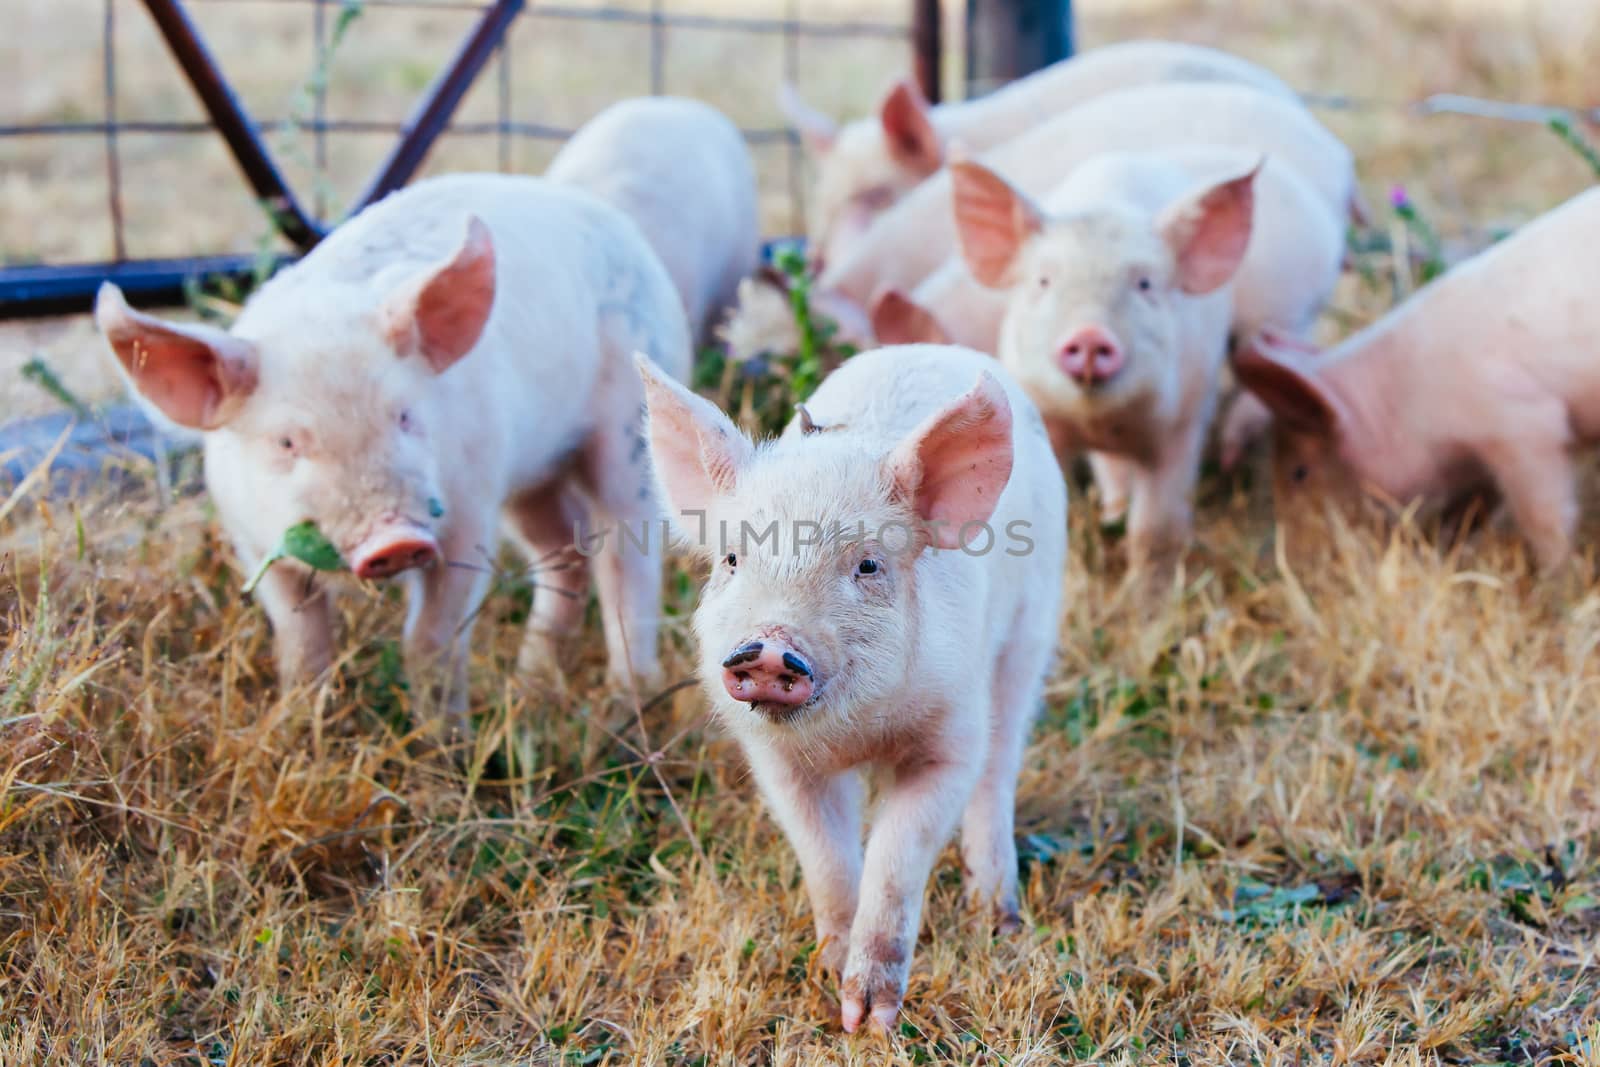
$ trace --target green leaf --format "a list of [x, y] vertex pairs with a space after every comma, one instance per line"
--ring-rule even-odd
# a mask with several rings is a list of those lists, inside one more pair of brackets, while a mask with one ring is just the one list
[[344, 568], [344, 563], [338, 549], [322, 534], [313, 521], [307, 520], [290, 527], [285, 531], [281, 545], [283, 553], [301, 561], [314, 569], [324, 571], [334, 571]]
[[249, 597], [273, 564], [285, 558], [294, 558], [317, 570], [330, 571], [342, 569], [344, 565], [342, 558], [336, 547], [323, 535], [312, 520], [306, 520], [287, 528], [278, 546], [264, 558], [242, 589], [242, 594]]

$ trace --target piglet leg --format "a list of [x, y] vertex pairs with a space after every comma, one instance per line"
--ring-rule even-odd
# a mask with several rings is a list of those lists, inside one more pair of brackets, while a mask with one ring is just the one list
[[583, 485], [594, 502], [593, 525], [610, 529], [602, 550], [590, 561], [596, 580], [611, 676], [615, 683], [647, 689], [660, 680], [658, 649], [661, 580], [664, 532], [661, 513], [651, 485], [647, 446], [642, 429], [643, 392], [638, 376], [629, 372], [612, 387], [620, 395], [604, 404], [604, 410], [626, 413], [614, 423], [597, 427], [584, 446], [582, 461]]
[[992, 684], [993, 703], [987, 761], [961, 821], [961, 847], [965, 869], [967, 899], [994, 920], [994, 927], [1005, 933], [1020, 928], [1015, 818], [1016, 790], [1030, 726], [1039, 704], [1052, 646], [1056, 623], [1049, 610], [1024, 611], [997, 664]]
[[1099, 494], [1099, 520], [1102, 525], [1111, 525], [1126, 518], [1129, 504], [1129, 487], [1133, 477], [1134, 468], [1131, 462], [1123, 457], [1108, 453], [1090, 452], [1087, 458], [1093, 480]]
[[984, 715], [976, 706], [966, 718], [975, 725], [972, 735], [945, 747], [939, 754], [899, 766], [875, 820], [867, 845], [859, 902], [850, 937], [850, 946], [841, 986], [841, 1019], [845, 1030], [852, 1033], [869, 1017], [886, 1030], [892, 1027], [905, 993], [925, 889], [936, 857], [955, 829], [985, 763]]
[[333, 648], [332, 611], [322, 578], [304, 567], [289, 561], [280, 561], [273, 566], [257, 585], [253, 595], [262, 606], [271, 624], [274, 637], [275, 656], [281, 683], [285, 687], [311, 681], [331, 666]]
[[441, 540], [441, 558], [414, 579], [403, 641], [406, 669], [422, 720], [440, 719], [448, 735], [467, 735], [467, 657], [472, 621], [486, 594], [491, 574], [492, 553], [495, 543], [492, 521], [463, 521], [449, 529]]
[[1169, 574], [1188, 544], [1192, 528], [1192, 498], [1197, 478], [1204, 433], [1201, 426], [1190, 426], [1182, 431], [1152, 466], [1134, 468], [1128, 527], [1130, 569], [1161, 581]]
[[507, 508], [510, 524], [528, 557], [535, 585], [532, 606], [518, 662], [518, 672], [528, 675], [559, 671], [563, 647], [580, 628], [587, 599], [589, 575], [587, 558], [579, 551], [578, 539], [598, 537], [600, 532], [588, 528], [587, 508], [574, 487], [560, 484], [517, 497]]
[[[1528, 540], [1540, 570], [1549, 573], [1559, 568], [1569, 557], [1579, 515], [1575, 489], [1575, 469], [1566, 442], [1557, 437], [1528, 439], [1526, 428], [1521, 434], [1485, 449], [1481, 457], [1500, 490], [1520, 531]], [[1563, 425], [1562, 412], [1550, 411], [1542, 423], [1531, 414], [1520, 425], [1524, 427]]]
[[749, 757], [757, 784], [800, 861], [824, 967], [837, 976], [843, 972], [861, 877], [863, 786], [859, 775], [854, 770], [834, 775], [818, 775], [769, 751], [750, 750]]

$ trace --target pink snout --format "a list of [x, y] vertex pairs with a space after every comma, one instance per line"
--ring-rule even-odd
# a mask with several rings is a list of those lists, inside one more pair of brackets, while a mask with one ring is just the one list
[[806, 703], [814, 694], [814, 671], [805, 659], [778, 640], [750, 641], [734, 650], [723, 662], [723, 683], [730, 696], [741, 702], [777, 705], [784, 708], [796, 708]]
[[351, 553], [350, 562], [352, 571], [360, 578], [368, 580], [387, 578], [413, 568], [423, 567], [435, 561], [439, 554], [437, 543], [431, 534], [421, 528], [408, 524], [394, 524], [380, 527]]
[[1108, 380], [1117, 374], [1126, 362], [1122, 348], [1112, 333], [1097, 326], [1089, 326], [1078, 331], [1063, 344], [1058, 356], [1059, 365], [1068, 376], [1088, 387]]

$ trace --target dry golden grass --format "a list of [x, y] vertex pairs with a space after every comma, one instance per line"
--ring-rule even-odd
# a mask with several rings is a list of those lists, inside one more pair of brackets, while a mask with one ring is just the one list
[[[145, 498], [72, 512], [61, 506], [9, 527], [0, 600], [4, 623], [0, 835], [0, 1062], [435, 1063], [1025, 1063], [1082, 1055], [1110, 1061], [1553, 1062], [1593, 1062], [1600, 1023], [1593, 976], [1600, 945], [1600, 734], [1594, 727], [1600, 594], [1535, 588], [1514, 540], [1487, 532], [1450, 557], [1413, 535], [1334, 525], [1296, 571], [1278, 564], [1264, 493], [1212, 484], [1184, 595], [1160, 621], [1139, 624], [1115, 600], [1102, 540], [1078, 507], [1062, 655], [1022, 781], [1026, 932], [996, 941], [963, 921], [954, 851], [937, 871], [902, 1030], [892, 1043], [840, 1035], [832, 989], [812, 971], [809, 917], [794, 857], [753, 796], [735, 749], [706, 730], [699, 694], [685, 691], [643, 709], [596, 687], [602, 664], [587, 656], [566, 692], [531, 691], [512, 677], [519, 599], [508, 587], [486, 609], [473, 669], [480, 738], [465, 772], [406, 755], [404, 696], [393, 684], [394, 598], [355, 591], [344, 601], [345, 655], [331, 684], [279, 696], [272, 680], [265, 619], [236, 596], [239, 577], [195, 498], [162, 512]], [[684, 677], [689, 578], [669, 581], [671, 673]]]
[[[1281, 538], [1259, 477], [1206, 483], [1183, 592], [1159, 620], [1139, 620], [1117, 597], [1112, 545], [1075, 497], [1063, 648], [1021, 783], [1026, 931], [997, 941], [964, 922], [953, 849], [935, 875], [901, 1032], [889, 1040], [841, 1035], [833, 990], [813, 969], [810, 920], [794, 856], [758, 803], [735, 749], [708, 729], [693, 689], [637, 705], [599, 686], [602, 663], [589, 651], [562, 692], [534, 690], [511, 676], [523, 595], [509, 580], [482, 613], [472, 668], [479, 740], [464, 769], [408, 755], [406, 697], [395, 681], [393, 595], [353, 587], [343, 601], [344, 657], [326, 686], [279, 693], [263, 616], [236, 596], [241, 577], [201, 497], [160, 508], [151, 491], [0, 511], [0, 1063], [794, 1064], [1139, 1062], [1600, 1063], [1600, 728], [1600, 604], [1593, 556], [1553, 587], [1535, 582], [1516, 538], [1492, 528], [1449, 550], [1407, 524], [1307, 520]], [[1563, 3], [1435, 8], [1387, 2], [1083, 4], [1084, 42], [1148, 33], [1210, 41], [1268, 61], [1304, 87], [1402, 99], [1445, 88], [1556, 102], [1579, 102], [1598, 19]], [[1399, 180], [1446, 226], [1523, 218], [1581, 188], [1587, 173], [1544, 131], [1464, 119], [1333, 116], [1359, 153], [1370, 193]], [[65, 154], [35, 173], [5, 162], [6, 212], [5, 255], [93, 253]], [[183, 251], [212, 236], [249, 247], [254, 217], [182, 210], [183, 196], [153, 187], [142, 225]], [[45, 109], [94, 83], [54, 21], [14, 86]], [[104, 395], [91, 335], [80, 323], [28, 333], [84, 394]], [[668, 576], [670, 674], [685, 678], [694, 574]], [[574, 80], [570, 119], [635, 86], [559, 67]], [[701, 75], [745, 77], [764, 88], [771, 72], [746, 70], [723, 52]], [[818, 87], [864, 103], [880, 70]], [[1385, 301], [1352, 285], [1340, 306], [1365, 318]], [[21, 41], [56, 15], [39, 2], [26, 7]], [[405, 65], [392, 54], [374, 54], [370, 71]], [[0, 393], [0, 413], [38, 401]]]

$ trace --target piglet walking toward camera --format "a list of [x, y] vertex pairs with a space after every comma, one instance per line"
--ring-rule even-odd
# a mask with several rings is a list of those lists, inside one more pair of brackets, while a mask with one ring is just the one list
[[1313, 489], [1370, 488], [1401, 504], [1423, 497], [1440, 498], [1488, 486], [1499, 491], [1542, 568], [1553, 569], [1569, 557], [1578, 516], [1573, 452], [1600, 439], [1600, 276], [1593, 249], [1600, 245], [1600, 189], [1580, 195], [1454, 269], [1381, 319], [1321, 356], [1286, 338], [1264, 335], [1235, 359], [1241, 383], [1263, 398], [1278, 418], [1280, 511]]
[[1232, 279], [1251, 239], [1257, 159], [1229, 178], [1198, 186], [1184, 168], [1158, 154], [1103, 155], [1080, 168], [1054, 195], [1049, 216], [991, 170], [968, 161], [952, 166], [957, 223], [964, 260], [978, 282], [1009, 292], [998, 355], [1037, 403], [1062, 450], [1091, 452], [1102, 484], [1129, 485], [1130, 562], [1135, 570], [1166, 565], [1186, 546], [1191, 526], [1191, 496], [1215, 399], [1233, 311]]
[[[175, 422], [203, 433], [207, 485], [243, 564], [252, 570], [291, 525], [313, 521], [362, 579], [405, 578], [412, 588], [404, 635], [407, 666], [458, 728], [465, 705], [464, 665], [470, 624], [488, 588], [502, 517], [540, 571], [523, 663], [536, 667], [552, 660], [554, 638], [580, 622], [588, 585], [583, 558], [572, 551], [575, 522], [640, 524], [657, 515], [642, 435], [642, 386], [631, 360], [634, 350], [648, 350], [669, 375], [686, 376], [690, 362], [687, 324], [671, 281], [631, 221], [585, 194], [529, 178], [463, 174], [419, 183], [365, 210], [252, 296], [230, 331], [169, 323], [132, 310], [114, 285], [102, 287], [95, 317], [137, 394]], [[631, 549], [593, 559], [613, 674], [642, 679], [656, 674], [660, 557]], [[333, 661], [332, 614], [324, 583], [306, 568], [287, 561], [269, 571], [256, 591], [275, 631], [280, 674], [289, 682], [317, 674]]]
[[[714, 560], [695, 622], [704, 680], [716, 714], [742, 743], [760, 789], [800, 857], [825, 963], [841, 976], [843, 1025], [852, 1032], [868, 1017], [888, 1028], [903, 998], [926, 885], [938, 853], [959, 824], [969, 896], [1006, 928], [1019, 921], [1013, 820], [1016, 779], [1056, 637], [1065, 546], [1065, 496], [1043, 425], [1028, 398], [992, 359], [966, 349], [926, 345], [882, 349], [858, 355], [831, 374], [780, 439], [756, 446], [714, 406], [646, 366], [650, 441], [657, 477], [686, 537]], [[863, 769], [883, 771], [882, 799], [863, 853]]]
[[682, 298], [697, 343], [707, 343], [712, 326], [734, 302], [740, 281], [752, 274], [758, 265], [760, 237], [755, 170], [747, 145], [732, 120], [700, 101], [670, 97], [628, 99], [610, 106], [586, 123], [561, 149], [546, 172], [547, 178], [584, 189], [627, 214], [638, 226], [667, 269]]

